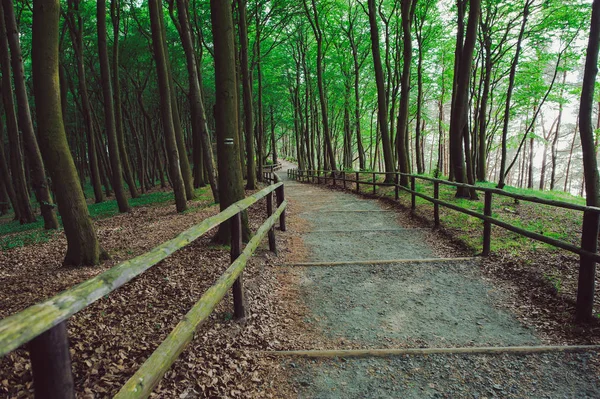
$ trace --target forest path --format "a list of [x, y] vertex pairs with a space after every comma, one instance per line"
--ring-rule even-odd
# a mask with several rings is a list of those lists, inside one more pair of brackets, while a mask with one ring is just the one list
[[[285, 183], [286, 198], [295, 205], [294, 224], [304, 227], [300, 237], [304, 251], [302, 258], [290, 259], [299, 286], [300, 300], [309, 312], [304, 321], [321, 335], [328, 348], [353, 349], [541, 345], [533, 331], [522, 325], [506, 310], [499, 306], [503, 293], [496, 290], [482, 276], [475, 260], [437, 258], [435, 244], [428, 242], [425, 229], [408, 228], [400, 223], [397, 212], [378, 201], [366, 199], [351, 194], [287, 180], [287, 169], [295, 166], [285, 161], [279, 175]], [[437, 397], [557, 397], [600, 397], [600, 382], [587, 363], [595, 354], [550, 353], [534, 355], [453, 355], [399, 356], [386, 358], [308, 359], [290, 358], [283, 363], [292, 371], [292, 384], [300, 397], [337, 398], [364, 397], [416, 398]], [[306, 265], [315, 262], [321, 265]]]

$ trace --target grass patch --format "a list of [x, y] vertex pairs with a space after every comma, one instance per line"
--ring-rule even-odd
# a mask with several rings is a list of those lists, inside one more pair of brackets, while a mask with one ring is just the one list
[[[512, 198], [493, 194], [492, 217], [517, 227], [576, 245], [580, 244], [583, 213], [578, 211], [566, 209], [525, 201], [516, 201]], [[442, 225], [457, 232], [457, 237], [476, 252], [482, 251], [482, 242], [483, 222], [477, 218], [440, 206], [440, 217]], [[524, 250], [548, 250], [555, 251], [559, 249], [547, 244], [529, 239], [496, 226], [492, 226], [491, 251], [504, 250], [512, 254]], [[446, 185], [439, 185], [439, 199], [483, 215], [484, 205], [484, 195], [480, 192], [477, 200], [455, 198], [456, 188]], [[585, 205], [585, 199], [564, 192], [523, 189], [506, 186], [505, 191], [516, 194], [532, 196], [549, 200], [553, 200]], [[433, 221], [433, 204], [426, 200], [416, 197], [416, 212], [425, 219]], [[417, 192], [433, 197], [434, 186], [432, 182], [417, 179], [415, 187]], [[405, 206], [410, 207], [411, 195], [399, 189], [399, 202]], [[380, 194], [394, 198], [394, 188], [382, 188]], [[367, 179], [361, 187], [361, 192], [371, 194], [372, 188]], [[477, 183], [481, 187], [495, 188], [495, 183]]]

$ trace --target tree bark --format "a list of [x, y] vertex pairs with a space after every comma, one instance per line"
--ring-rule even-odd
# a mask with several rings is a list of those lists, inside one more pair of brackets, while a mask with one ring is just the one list
[[315, 0], [311, 0], [313, 18], [311, 18], [311, 11], [308, 10], [307, 0], [303, 0], [305, 11], [311, 25], [317, 44], [317, 83], [319, 92], [319, 96], [323, 129], [323, 133], [325, 144], [325, 150], [329, 159], [329, 166], [333, 172], [337, 170], [335, 157], [332, 144], [329, 123], [327, 108], [327, 103], [323, 78], [323, 36], [319, 21], [319, 17]]
[[[376, 16], [376, 12], [375, 0], [369, 0], [368, 3], [370, 30], [371, 43], [377, 89], [378, 111], [378, 121], [382, 139], [384, 156], [385, 171], [390, 173], [395, 170], [389, 131], [387, 97], [385, 89], [385, 85], [379, 45], [379, 31]], [[406, 176], [401, 176], [401, 185], [408, 186], [408, 180]], [[391, 182], [394, 177], [390, 174], [386, 176], [386, 182]]]
[[112, 184], [120, 212], [125, 212], [129, 211], [129, 204], [124, 189], [122, 177], [122, 166], [116, 130], [115, 110], [108, 55], [106, 21], [106, 0], [97, 0], [97, 24], [98, 48], [100, 63], [100, 70], [102, 85], [102, 89], [104, 104], [106, 136], [107, 134], [110, 163], [112, 172]]
[[[463, 135], [467, 124], [468, 104], [468, 97], [474, 47], [477, 36], [477, 29], [479, 20], [480, 8], [480, 0], [469, 0], [469, 14], [465, 36], [464, 45], [460, 47], [460, 52], [458, 64], [454, 97], [454, 105], [452, 111], [450, 129], [450, 143], [451, 159], [453, 164], [454, 176], [457, 182], [463, 183], [467, 182], [466, 169], [462, 144], [463, 142]], [[457, 197], [470, 197], [468, 190], [458, 187], [456, 194]]]
[[[600, 206], [600, 179], [594, 145], [594, 133], [592, 121], [592, 109], [594, 102], [594, 93], [596, 77], [598, 70], [598, 56], [600, 40], [600, 0], [594, 0], [592, 6], [592, 13], [589, 39], [586, 53], [586, 57], [579, 114], [579, 126], [583, 157], [583, 162], [585, 182], [586, 205], [596, 207]], [[576, 317], [579, 322], [593, 319], [593, 310], [596, 264], [595, 260], [582, 256], [580, 263], [576, 309]], [[585, 213], [582, 230], [582, 248], [591, 252], [596, 252], [598, 245], [598, 214], [592, 213]]]
[[177, 0], [178, 16], [181, 28], [180, 34], [186, 57], [188, 72], [192, 119], [192, 129], [195, 140], [199, 140], [201, 146], [202, 154], [201, 158], [196, 156], [195, 160], [202, 160], [204, 165], [194, 165], [196, 169], [195, 174], [199, 175], [204, 167], [208, 175], [208, 179], [215, 202], [219, 203], [219, 197], [212, 146], [207, 124], [206, 113], [200, 85], [200, 77], [190, 29], [188, 0]]
[[253, 119], [254, 115], [252, 96], [252, 81], [249, 69], [248, 50], [247, 5], [247, 0], [237, 0], [238, 7], [239, 31], [241, 50], [241, 55], [240, 59], [242, 76], [243, 104], [244, 114], [244, 121], [245, 141], [247, 157], [246, 167], [247, 169], [247, 179], [246, 188], [252, 190], [256, 188], [257, 181], [254, 145], [254, 140], [253, 127], [254, 123]]
[[173, 122], [172, 102], [170, 84], [171, 84], [165, 51], [166, 47], [164, 40], [161, 20], [163, 17], [162, 8], [159, 0], [150, 0], [149, 5], [152, 36], [152, 41], [156, 63], [159, 90], [161, 106], [160, 106], [168, 158], [171, 183], [174, 191], [177, 212], [182, 212], [187, 209], [186, 194], [180, 167], [179, 155]]
[[506, 95], [501, 145], [501, 158], [498, 188], [503, 188], [505, 184], [505, 180], [507, 157], [507, 149], [508, 131], [510, 115], [512, 93], [513, 93], [516, 71], [521, 50], [524, 33], [530, 11], [530, 7], [534, 0], [526, 0], [524, 6], [523, 17], [519, 34], [516, 46], [515, 55], [512, 62], [509, 77], [509, 82]]
[[86, 130], [87, 140], [88, 162], [89, 162], [91, 183], [93, 187], [96, 203], [100, 203], [104, 201], [104, 195], [102, 191], [101, 180], [96, 149], [96, 144], [91, 109], [87, 87], [83, 56], [83, 38], [82, 34], [83, 28], [83, 21], [79, 9], [80, 0], [69, 0], [69, 11], [67, 15], [67, 19], [76, 60], [78, 80], [82, 114]]
[[[8, 44], [4, 20], [4, 16], [0, 14], [0, 66], [2, 73], [1, 88], [3, 102], [6, 118], [6, 122], [10, 152], [10, 164], [12, 180], [16, 195], [19, 208], [20, 223], [22, 224], [35, 222], [36, 218], [31, 207], [24, 166], [24, 158], [21, 148], [21, 140], [18, 131], [17, 117], [15, 111], [11, 81], [10, 63], [9, 59]], [[0, 11], [3, 15], [2, 7]]]
[[[236, 82], [233, 24], [231, 9], [231, 0], [210, 0], [212, 26], [214, 41], [215, 76], [216, 99], [215, 110], [215, 122], [216, 126], [220, 196], [220, 209], [223, 210], [232, 204], [244, 198], [244, 192], [241, 166], [239, 160], [239, 152], [237, 112], [238, 100]], [[222, 223], [219, 228], [215, 241], [223, 243], [230, 243], [230, 223]], [[244, 223], [246, 232], [247, 230], [247, 217]], [[248, 235], [247, 231], [244, 235]]]
[[44, 166], [34, 130], [25, 82], [24, 69], [18, 28], [12, 0], [3, 0], [2, 2], [7, 33], [10, 50], [19, 122], [19, 127], [23, 136], [24, 147], [28, 163], [31, 176], [31, 182], [44, 219], [44, 225], [45, 229], [58, 229], [58, 221], [54, 209], [53, 201], [51, 196]]
[[111, 20], [113, 26], [112, 69], [114, 104], [115, 126], [120, 158], [122, 166], [123, 174], [128, 186], [131, 198], [136, 198], [138, 194], [129, 159], [128, 153], [125, 142], [122, 111], [121, 110], [122, 104], [120, 83], [119, 76], [119, 38], [120, 16], [121, 7], [120, 0], [111, 0], [110, 8]]
[[69, 265], [94, 265], [99, 263], [101, 252], [97, 237], [78, 178], [74, 162], [68, 147], [62, 116], [58, 71], [59, 67], [58, 58], [60, 0], [38, 0], [33, 5], [32, 61], [33, 73], [33, 81], [40, 148], [54, 185], [58, 207], [66, 234], [68, 246], [64, 264]]

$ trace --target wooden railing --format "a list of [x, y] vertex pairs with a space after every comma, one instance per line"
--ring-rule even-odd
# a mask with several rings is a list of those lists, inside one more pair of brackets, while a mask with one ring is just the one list
[[[354, 183], [356, 192], [360, 192], [360, 185], [372, 186], [373, 194], [376, 194], [377, 186], [388, 187], [394, 187], [395, 200], [399, 200], [399, 190], [411, 194], [411, 209], [416, 209], [416, 198], [419, 197], [434, 204], [434, 223], [436, 227], [440, 225], [439, 205], [479, 219], [483, 221], [483, 256], [489, 255], [491, 244], [491, 226], [495, 225], [525, 237], [539, 241], [579, 255], [580, 259], [580, 275], [578, 289], [577, 312], [579, 318], [580, 312], [590, 315], [593, 304], [594, 280], [595, 263], [600, 262], [600, 254], [597, 253], [598, 227], [600, 219], [600, 208], [580, 205], [562, 201], [549, 200], [533, 196], [517, 194], [498, 189], [476, 186], [433, 178], [425, 176], [395, 172], [337, 171], [326, 171], [289, 169], [288, 174], [289, 178], [304, 182], [341, 184], [345, 189], [348, 183]], [[550, 237], [518, 227], [492, 217], [492, 201], [494, 195], [566, 209], [574, 210], [583, 212], [583, 227], [580, 247], [567, 242]], [[440, 185], [445, 185], [464, 188], [484, 193], [484, 210], [483, 214], [439, 199], [439, 191]], [[416, 180], [422, 180], [433, 183], [433, 196], [415, 191]], [[377, 176], [393, 176], [393, 182], [377, 182]], [[409, 179], [410, 188], [399, 183], [400, 175]], [[372, 180], [361, 180], [361, 175], [368, 175]]]
[[277, 183], [280, 181], [279, 177], [274, 173], [282, 168], [282, 166], [281, 161], [276, 164], [266, 165], [263, 166], [263, 173], [262, 177], [264, 182]]
[[[0, 357], [27, 343], [30, 354], [36, 398], [74, 398], [73, 383], [66, 322], [71, 316], [140, 275], [178, 250], [186, 246], [212, 229], [227, 221], [231, 222], [231, 265], [214, 285], [210, 287], [165, 340], [121, 390], [117, 396], [136, 398], [147, 397], [191, 339], [198, 326], [204, 322], [224, 296], [229, 288], [233, 287], [234, 314], [237, 319], [245, 317], [245, 306], [242, 273], [248, 260], [266, 234], [269, 238], [270, 251], [276, 251], [274, 225], [279, 221], [281, 231], [285, 231], [285, 211], [287, 203], [284, 197], [284, 183], [276, 183], [230, 206], [215, 216], [210, 217], [150, 251], [116, 266], [95, 277], [57, 295], [0, 321]], [[267, 219], [242, 251], [242, 212], [264, 197], [267, 201]], [[273, 192], [277, 193], [277, 207], [274, 211]]]

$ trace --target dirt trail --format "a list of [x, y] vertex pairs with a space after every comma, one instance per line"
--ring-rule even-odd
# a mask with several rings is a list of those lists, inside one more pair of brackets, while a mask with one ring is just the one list
[[[484, 280], [475, 261], [412, 262], [377, 264], [379, 260], [436, 258], [434, 250], [425, 238], [426, 230], [407, 228], [400, 223], [396, 213], [375, 200], [366, 200], [348, 193], [338, 192], [287, 180], [286, 171], [292, 164], [285, 163], [280, 175], [285, 181], [287, 199], [295, 204], [299, 212], [289, 217], [299, 218], [306, 229], [300, 237], [307, 252], [302, 262], [336, 262], [373, 260], [373, 264], [307, 267], [297, 267], [300, 299], [310, 312], [305, 321], [315, 327], [333, 347], [372, 348], [494, 346], [536, 345], [542, 344], [533, 331], [522, 325], [506, 310], [499, 306], [503, 294]], [[288, 369], [299, 397], [332, 398], [372, 397], [383, 398], [493, 398], [498, 397], [573, 398], [600, 397], [600, 384], [592, 365], [597, 354], [545, 354], [524, 356], [510, 355], [436, 355], [385, 358], [309, 360], [296, 358], [284, 360], [284, 367]]]

